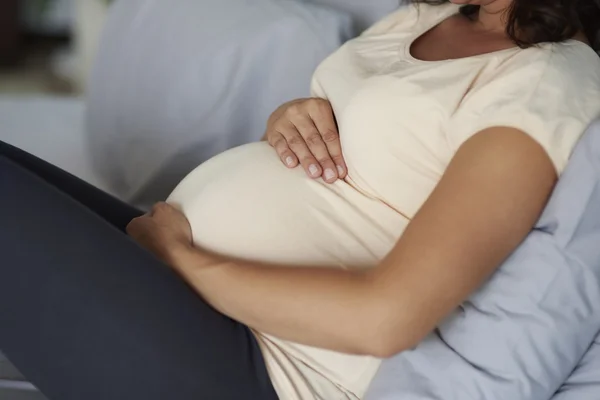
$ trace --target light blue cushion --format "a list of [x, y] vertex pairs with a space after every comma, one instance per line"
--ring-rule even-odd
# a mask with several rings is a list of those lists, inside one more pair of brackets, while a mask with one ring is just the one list
[[309, 96], [311, 76], [318, 65], [353, 34], [351, 17], [347, 13], [317, 4], [292, 0], [179, 0], [174, 4], [169, 1], [128, 0], [114, 2], [105, 26], [89, 87], [87, 99], [87, 140], [95, 173], [116, 196], [143, 207], [166, 198], [179, 181], [199, 164], [226, 149], [259, 139], [264, 135], [267, 119], [277, 107], [289, 100]]
[[367, 1], [363, 0], [297, 0], [306, 3], [312, 3], [327, 6], [333, 9], [342, 11], [353, 16], [356, 30], [354, 34], [357, 34], [378, 21], [386, 15], [397, 9], [400, 5], [408, 2], [405, 0], [371, 0]]
[[576, 150], [536, 228], [491, 279], [417, 348], [400, 354], [384, 362], [365, 400], [504, 400], [508, 399], [549, 400], [574, 369], [600, 330], [600, 120], [588, 130]]
[[600, 333], [575, 370], [558, 392], [551, 400], [591, 400], [600, 398]]

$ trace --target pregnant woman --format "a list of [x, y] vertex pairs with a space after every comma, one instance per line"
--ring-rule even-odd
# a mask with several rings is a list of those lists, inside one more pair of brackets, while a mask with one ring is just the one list
[[589, 123], [600, 114], [600, 59], [592, 48], [600, 49], [600, 7], [596, 0], [455, 0], [451, 1], [421, 1], [400, 9], [336, 52], [317, 69], [312, 84], [313, 98], [293, 101], [278, 108], [268, 122], [266, 141], [235, 148], [201, 165], [181, 182], [169, 199], [145, 215], [28, 154], [2, 143], [0, 152], [0, 347], [51, 400], [161, 399], [256, 400], [363, 399], [381, 359], [412, 348], [489, 277], [532, 229], [575, 145]]

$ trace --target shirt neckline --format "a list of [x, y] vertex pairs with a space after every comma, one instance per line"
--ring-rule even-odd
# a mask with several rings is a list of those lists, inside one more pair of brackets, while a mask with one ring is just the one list
[[[475, 59], [495, 55], [499, 55], [505, 53], [514, 52], [522, 49], [517, 46], [475, 55], [463, 57], [430, 61], [417, 58], [412, 55], [412, 47], [417, 40], [437, 27], [454, 14], [461, 8], [450, 4], [445, 12], [441, 12], [439, 17], [433, 18], [432, 23], [426, 23], [423, 29], [419, 29], [415, 34], [411, 35], [404, 45], [403, 52], [407, 60], [413, 63], [426, 64], [437, 64], [463, 60]], [[431, 7], [441, 7], [439, 6], [428, 6]], [[419, 13], [422, 10], [418, 10]]]

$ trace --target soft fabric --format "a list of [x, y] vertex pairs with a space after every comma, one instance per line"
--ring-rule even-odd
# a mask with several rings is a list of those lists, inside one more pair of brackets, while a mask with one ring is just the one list
[[[411, 57], [408, 48], [416, 37], [458, 10], [456, 5], [439, 7], [423, 6], [419, 14], [414, 7], [402, 9], [332, 55], [317, 69], [312, 86], [313, 95], [330, 99], [336, 115], [349, 174], [347, 179], [331, 185], [308, 179], [302, 169], [288, 170], [267, 143], [255, 143], [239, 147], [215, 157], [192, 172], [176, 189], [169, 200], [181, 206], [191, 222], [196, 244], [206, 249], [239, 258], [289, 265], [333, 265], [346, 268], [375, 266], [392, 248], [409, 222], [437, 184], [458, 147], [479, 129], [497, 125], [512, 125], [528, 133], [548, 151], [557, 168], [561, 172], [574, 145], [594, 116], [600, 114], [600, 61], [582, 44], [573, 42], [525, 50], [515, 49], [465, 59], [442, 62], [422, 62]], [[280, 397], [287, 400], [362, 398], [380, 362], [373, 358], [346, 355], [295, 344], [266, 335], [258, 334], [273, 381]], [[562, 113], [555, 109], [567, 93], [570, 100]], [[548, 109], [539, 108], [544, 101]], [[461, 123], [465, 130], [455, 129]]]
[[407, 4], [407, 0], [371, 0], [367, 1], [363, 0], [296, 0], [299, 1], [328, 6], [334, 9], [349, 13], [353, 17], [355, 33], [359, 34], [367, 28], [380, 20], [381, 18], [395, 10], [401, 5]]
[[122, 231], [127, 223], [141, 212], [57, 168], [0, 142], [0, 193], [11, 193], [0, 197], [0, 321], [0, 347], [26, 377], [32, 381], [49, 399], [72, 400], [106, 400], [110, 399], [153, 400], [273, 400], [277, 399], [256, 341], [248, 328], [219, 313], [203, 301], [176, 273], [138, 245]]
[[40, 95], [42, 96], [17, 96], [4, 94], [0, 96], [0, 121], [2, 121], [2, 129], [0, 133], [0, 140], [22, 148], [58, 166], [99, 187], [104, 189], [104, 182], [95, 172], [90, 159], [90, 150], [87, 145], [87, 137], [85, 131], [85, 103], [83, 99], [73, 97]]
[[315, 4], [292, 0], [178, 0], [176, 6], [168, 1], [130, 0], [114, 2], [107, 21], [90, 85], [87, 119], [90, 149], [98, 175], [106, 182], [109, 190], [124, 199], [146, 205], [165, 198], [182, 177], [203, 161], [231, 147], [259, 139], [264, 133], [268, 116], [284, 102], [309, 95], [310, 79], [317, 65], [353, 34], [351, 17], [344, 12]]
[[589, 400], [600, 398], [600, 333], [590, 348], [586, 353], [584, 357], [575, 370], [560, 389], [556, 395], [551, 400]]
[[[577, 148], [536, 228], [486, 285], [475, 294], [416, 349], [399, 354], [383, 363], [365, 400], [502, 400], [511, 399], [548, 400], [572, 372], [600, 329], [600, 209], [600, 120], [589, 129]], [[596, 346], [590, 351], [565, 388], [563, 396], [567, 396], [570, 388], [579, 394], [592, 391], [584, 384], [598, 379], [599, 352]], [[576, 400], [598, 398], [598, 392], [590, 396], [572, 397]]]

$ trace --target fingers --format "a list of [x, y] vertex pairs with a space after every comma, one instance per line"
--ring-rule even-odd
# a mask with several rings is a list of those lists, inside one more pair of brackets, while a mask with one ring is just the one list
[[340, 179], [344, 178], [347, 174], [347, 168], [343, 158], [341, 144], [338, 130], [335, 122], [335, 118], [329, 102], [321, 102], [316, 105], [317, 110], [312, 111], [310, 115], [314, 124], [318, 130], [323, 142], [332, 161], [334, 163], [337, 175]]
[[141, 229], [144, 224], [144, 220], [148, 217], [144, 216], [137, 217], [135, 218], [127, 224], [126, 228], [126, 232], [129, 236], [134, 237], [138, 237]]
[[275, 149], [281, 160], [288, 168], [295, 168], [299, 163], [298, 159], [295, 154], [291, 151], [285, 138], [281, 133], [276, 131], [270, 134], [267, 134], [268, 141], [271, 146]]
[[149, 217], [154, 219], [159, 220], [166, 218], [172, 218], [174, 214], [182, 214], [182, 211], [176, 207], [168, 203], [164, 202], [156, 202], [153, 206], [149, 213], [146, 214], [138, 218], [147, 218]]
[[304, 140], [312, 156], [310, 162], [316, 159], [319, 164], [309, 164], [309, 176], [314, 177], [312, 173], [318, 169], [322, 178], [329, 183], [336, 181], [338, 178], [338, 173], [335, 165], [329, 153], [326, 145], [318, 129], [308, 115], [294, 117], [291, 121]]
[[265, 136], [270, 144], [276, 151], [284, 165], [293, 168], [301, 164], [308, 176], [314, 179], [321, 177], [328, 183], [333, 183], [339, 178], [344, 178], [347, 174], [347, 168], [342, 153], [341, 145], [333, 111], [329, 102], [322, 99], [308, 99], [308, 100], [289, 105], [281, 116], [271, 122], [268, 130]]
[[131, 236], [135, 227], [136, 221], [137, 218], [134, 218], [133, 220], [128, 223], [125, 229], [127, 234]]
[[168, 211], [170, 207], [166, 202], [158, 202], [153, 205], [153, 206], [149, 214], [149, 216], [154, 216], [164, 212]]
[[321, 176], [323, 173], [319, 163], [309, 148], [304, 138], [295, 126], [289, 121], [279, 128], [279, 132], [285, 139], [288, 147], [298, 160], [309, 177], [315, 179]]

